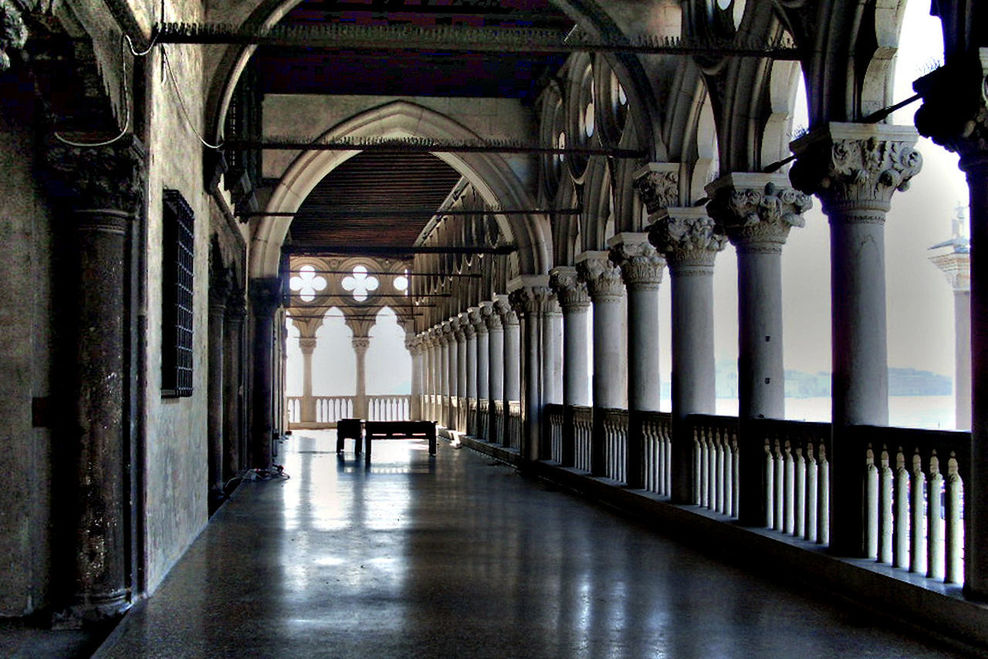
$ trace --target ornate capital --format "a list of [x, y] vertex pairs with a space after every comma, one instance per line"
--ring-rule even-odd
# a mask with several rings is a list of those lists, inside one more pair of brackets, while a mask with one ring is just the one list
[[145, 149], [136, 137], [128, 136], [108, 146], [83, 148], [70, 146], [60, 143], [51, 143], [46, 155], [47, 166], [51, 176], [54, 195], [69, 200], [76, 210], [114, 210], [136, 215], [143, 206], [145, 183]]
[[225, 308], [226, 317], [227, 321], [242, 322], [246, 314], [246, 302], [244, 296], [244, 292], [241, 288], [233, 287], [229, 292]]
[[483, 311], [482, 307], [470, 307], [467, 311], [468, 318], [474, 330], [478, 334], [487, 334], [487, 327], [485, 323], [485, 319], [483, 315]]
[[791, 227], [801, 227], [806, 224], [801, 214], [813, 207], [811, 198], [789, 186], [785, 174], [735, 173], [722, 177], [705, 187], [711, 200], [707, 206], [708, 213], [722, 227], [733, 244], [742, 252], [760, 252], [779, 253], [787, 238]]
[[638, 290], [657, 289], [661, 283], [665, 260], [649, 242], [647, 234], [631, 233], [624, 233], [614, 236], [611, 240], [611, 249], [609, 253], [610, 260], [615, 264], [620, 267], [623, 280], [627, 287]]
[[988, 82], [988, 49], [981, 49], [968, 55], [952, 58], [950, 63], [915, 81], [913, 87], [923, 98], [923, 104], [915, 115], [915, 123], [919, 133], [947, 149], [960, 155], [960, 167], [965, 170], [976, 163], [988, 164]]
[[412, 356], [416, 356], [419, 352], [422, 345], [422, 341], [420, 337], [413, 335], [406, 335], [405, 342], [405, 346]]
[[507, 327], [513, 326], [517, 326], [519, 322], [518, 318], [509, 301], [507, 296], [498, 296], [494, 303], [496, 313], [499, 315], [503, 325]]
[[360, 356], [365, 354], [369, 346], [370, 341], [369, 337], [353, 337], [351, 340], [354, 351]]
[[469, 316], [469, 311], [463, 312], [458, 316], [458, 320], [461, 334], [468, 340], [475, 338], [476, 334], [472, 321]]
[[590, 304], [590, 297], [585, 283], [579, 278], [576, 268], [571, 266], [561, 266], [550, 270], [550, 286], [555, 292], [560, 305], [564, 311], [579, 310], [588, 308]]
[[584, 252], [577, 257], [576, 270], [581, 280], [585, 282], [590, 296], [593, 302], [614, 301], [622, 298], [624, 294], [624, 285], [621, 275], [621, 270], [611, 262], [607, 252], [599, 251]]
[[7, 70], [12, 66], [8, 50], [18, 50], [24, 47], [28, 36], [28, 31], [21, 13], [11, 0], [0, 0], [0, 73]]
[[480, 308], [480, 314], [489, 332], [490, 331], [503, 331], [501, 322], [501, 318], [496, 309], [495, 302], [483, 302]]
[[261, 318], [271, 316], [281, 303], [281, 296], [282, 290], [280, 278], [268, 278], [264, 279], [251, 279], [250, 294], [253, 312], [255, 317]]
[[670, 208], [661, 214], [658, 220], [650, 226], [649, 241], [660, 253], [664, 254], [671, 270], [698, 266], [701, 270], [712, 268], [717, 253], [723, 250], [726, 245], [727, 237], [719, 231], [714, 222], [702, 208], [686, 207], [684, 208]]
[[657, 213], [662, 209], [678, 205], [679, 201], [679, 165], [675, 163], [649, 163], [633, 174], [635, 186], [650, 216]]
[[552, 295], [551, 289], [547, 286], [523, 286], [512, 291], [509, 295], [510, 303], [515, 312], [524, 315], [528, 317], [541, 314]]
[[907, 190], [910, 179], [920, 171], [923, 157], [912, 148], [918, 138], [915, 130], [909, 127], [878, 124], [832, 123], [792, 143], [791, 148], [798, 158], [789, 174], [794, 187], [803, 192], [820, 196], [825, 212], [860, 211], [871, 211], [870, 221], [883, 221], [894, 190]]
[[301, 337], [298, 339], [300, 351], [304, 354], [312, 354], [317, 344], [317, 339], [313, 337]]

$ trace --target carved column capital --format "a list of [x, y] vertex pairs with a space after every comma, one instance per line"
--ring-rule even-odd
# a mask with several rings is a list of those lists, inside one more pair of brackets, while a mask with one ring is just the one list
[[507, 327], [519, 325], [519, 320], [509, 301], [508, 296], [501, 296], [499, 295], [495, 301], [494, 305], [498, 315], [500, 316], [503, 326]]
[[679, 163], [657, 163], [653, 162], [647, 164], [633, 174], [635, 186], [650, 216], [665, 208], [679, 205]]
[[317, 345], [317, 339], [314, 337], [300, 337], [298, 340], [299, 347], [303, 355], [304, 354], [312, 354]]
[[860, 215], [859, 221], [883, 222], [894, 191], [907, 189], [910, 179], [921, 171], [922, 157], [913, 147], [918, 137], [915, 130], [911, 127], [876, 124], [831, 123], [792, 143], [791, 148], [798, 157], [790, 172], [790, 179], [797, 189], [808, 194], [818, 195], [827, 214], [855, 211], [871, 211], [866, 215]]
[[267, 278], [263, 279], [251, 279], [250, 294], [253, 312], [255, 317], [270, 317], [281, 304], [281, 280], [278, 278]]
[[648, 235], [644, 233], [622, 233], [613, 237], [609, 242], [611, 246], [609, 257], [614, 264], [620, 267], [622, 279], [629, 289], [640, 290], [656, 290], [661, 283], [665, 260], [648, 240]]
[[523, 286], [515, 289], [509, 294], [510, 304], [517, 314], [522, 314], [527, 317], [535, 315], [541, 314], [552, 295], [551, 289], [547, 286]]
[[364, 355], [369, 347], [370, 340], [369, 337], [353, 337], [351, 341], [354, 351], [360, 356]]
[[742, 252], [760, 252], [779, 253], [787, 238], [791, 227], [802, 227], [806, 224], [801, 214], [813, 207], [810, 196], [791, 188], [786, 174], [742, 173], [732, 173], [720, 178], [706, 186], [706, 191], [711, 200], [707, 205], [707, 212], [724, 230], [731, 242]]
[[462, 312], [458, 317], [458, 321], [460, 332], [465, 339], [468, 340], [475, 338], [476, 332], [471, 320], [469, 316], [469, 312]]
[[242, 322], [246, 315], [246, 302], [244, 296], [244, 291], [238, 287], [233, 287], [229, 292], [225, 307], [226, 319], [229, 321]]
[[413, 357], [419, 353], [422, 346], [422, 339], [418, 336], [410, 334], [406, 336], [404, 344], [406, 348]]
[[28, 30], [22, 15], [12, 0], [0, 0], [0, 72], [8, 70], [11, 65], [9, 51], [23, 49], [28, 37]]
[[685, 275], [684, 268], [698, 268], [702, 270], [708, 270], [713, 267], [716, 254], [724, 249], [728, 238], [719, 230], [704, 209], [693, 207], [667, 208], [649, 228], [649, 240], [659, 253], [664, 254], [671, 271], [678, 270]]
[[488, 330], [482, 313], [482, 307], [470, 307], [467, 311], [469, 321], [474, 330], [477, 335], [486, 334]]
[[590, 299], [585, 282], [580, 279], [575, 266], [560, 266], [550, 270], [550, 286], [555, 292], [560, 305], [564, 311], [587, 309], [590, 305]]
[[480, 313], [487, 327], [488, 331], [503, 331], [501, 316], [496, 307], [496, 302], [493, 301], [489, 302], [484, 302], [481, 307]]
[[919, 133], [947, 149], [960, 155], [960, 169], [965, 170], [977, 164], [988, 165], [988, 49], [983, 48], [969, 54], [952, 58], [950, 63], [915, 81], [913, 87], [923, 98], [923, 104], [915, 115], [915, 123]]
[[624, 285], [621, 275], [621, 270], [611, 262], [607, 251], [586, 251], [577, 256], [576, 269], [581, 280], [585, 282], [590, 296], [594, 303], [618, 300], [624, 296]]
[[129, 135], [108, 146], [83, 148], [70, 146], [56, 142], [51, 143], [46, 153], [47, 168], [51, 178], [53, 195], [68, 200], [76, 210], [114, 210], [136, 215], [143, 207], [145, 184], [145, 149], [136, 137]]
[[458, 343], [465, 341], [466, 340], [464, 323], [462, 322], [459, 316], [454, 316], [449, 321], [453, 339]]

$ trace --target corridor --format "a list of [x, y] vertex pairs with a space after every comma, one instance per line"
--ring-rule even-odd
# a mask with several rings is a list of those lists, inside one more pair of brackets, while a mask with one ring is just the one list
[[441, 440], [437, 459], [430, 460], [424, 443], [395, 441], [374, 446], [374, 462], [367, 471], [348, 449], [344, 461], [337, 458], [331, 432], [310, 432], [288, 439], [281, 458], [291, 479], [244, 484], [214, 518], [151, 599], [131, 612], [96, 656], [106, 657], [271, 656], [300, 657], [724, 657], [945, 656], [929, 644], [871, 627], [864, 613], [820, 602], [705, 558], [633, 522], [522, 477], [512, 469], [469, 450], [455, 450]]

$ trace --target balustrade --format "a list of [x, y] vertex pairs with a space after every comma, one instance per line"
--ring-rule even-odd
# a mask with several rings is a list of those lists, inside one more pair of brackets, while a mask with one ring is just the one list
[[694, 503], [725, 515], [736, 517], [739, 503], [738, 454], [738, 419], [734, 417], [723, 417], [708, 415], [691, 415], [688, 420], [693, 430], [694, 452]]
[[545, 407], [544, 418], [548, 428], [551, 460], [561, 463], [563, 462], [563, 437], [565, 429], [565, 406], [556, 404], [550, 404]]
[[963, 507], [964, 483], [970, 481], [970, 466], [963, 457], [970, 454], [971, 435], [967, 432], [921, 430], [866, 426], [857, 426], [847, 430], [852, 447], [862, 458], [864, 467], [866, 548], [868, 555], [878, 561], [947, 583], [963, 583]]
[[573, 411], [574, 441], [574, 466], [579, 470], [590, 472], [591, 468], [592, 435], [593, 427], [593, 411], [591, 407], [574, 406]]
[[629, 420], [628, 411], [621, 409], [600, 409], [599, 411], [602, 415], [601, 425], [604, 454], [604, 476], [622, 483], [626, 483], [626, 467]]
[[407, 395], [371, 395], [367, 396], [368, 410], [368, 420], [375, 421], [399, 421], [410, 420], [410, 405], [411, 397]]
[[642, 421], [644, 488], [648, 491], [665, 496], [669, 496], [671, 491], [671, 478], [672, 422], [670, 413], [650, 412], [641, 412]]
[[301, 420], [301, 397], [287, 397], [286, 402], [286, 411], [289, 423], [299, 423]]

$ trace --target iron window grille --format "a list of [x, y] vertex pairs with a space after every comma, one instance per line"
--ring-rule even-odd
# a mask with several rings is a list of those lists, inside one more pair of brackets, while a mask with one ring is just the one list
[[162, 397], [187, 397], [193, 394], [193, 316], [194, 260], [194, 212], [179, 191], [166, 189], [164, 193], [162, 270], [163, 274], [162, 309]]

